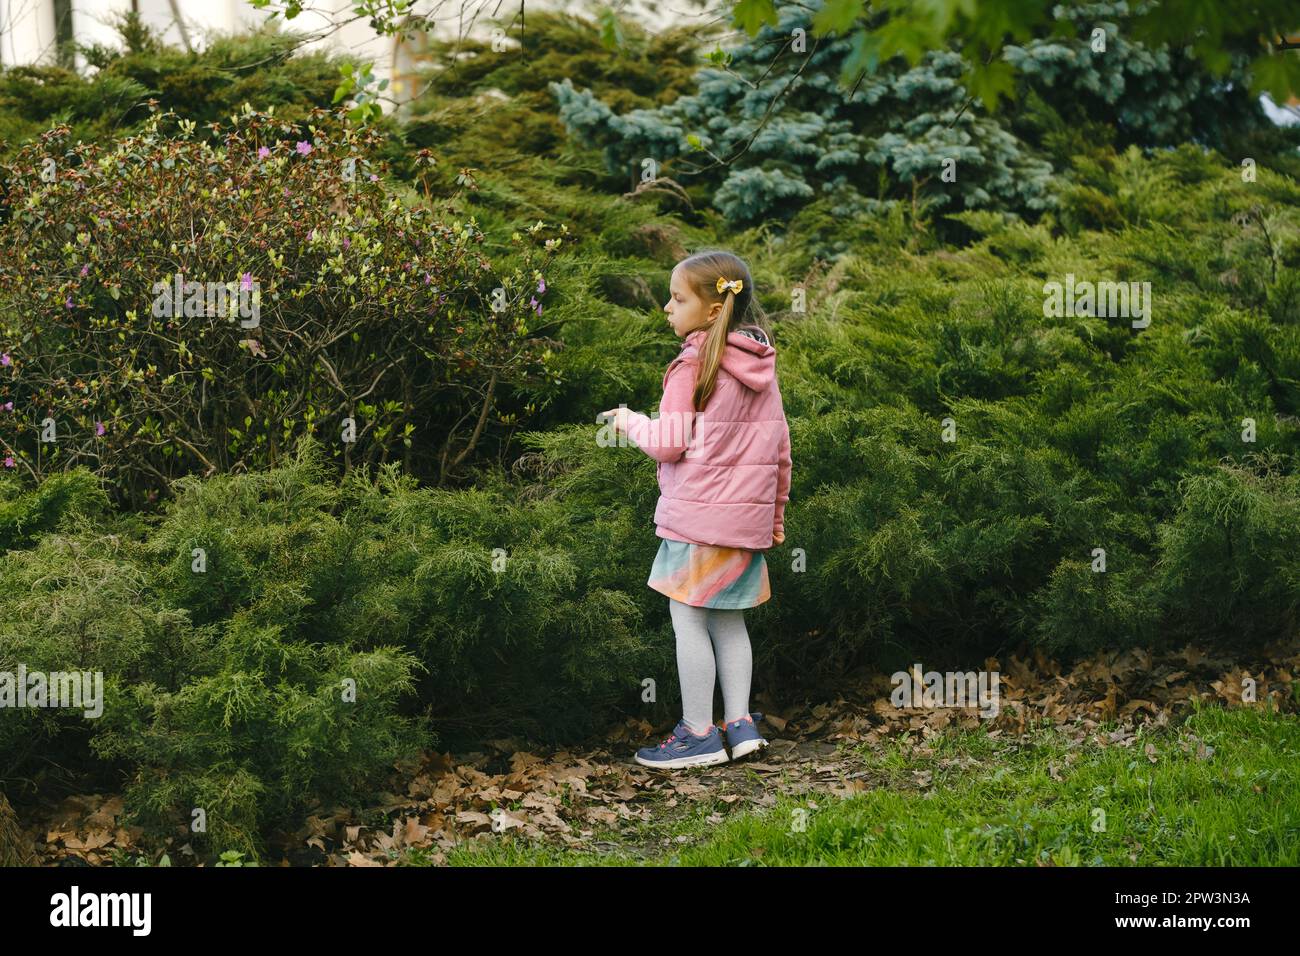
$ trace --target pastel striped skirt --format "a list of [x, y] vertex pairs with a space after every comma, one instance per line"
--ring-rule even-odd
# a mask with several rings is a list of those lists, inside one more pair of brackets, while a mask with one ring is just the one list
[[740, 609], [754, 607], [767, 601], [771, 597], [768, 570], [763, 552], [731, 547], [702, 545], [662, 538], [661, 545], [655, 558], [647, 583], [649, 587], [685, 604], [700, 607], [723, 609]]

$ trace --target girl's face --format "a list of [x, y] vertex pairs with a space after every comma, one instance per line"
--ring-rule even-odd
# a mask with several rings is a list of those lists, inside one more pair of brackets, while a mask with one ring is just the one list
[[723, 304], [718, 302], [707, 304], [698, 297], [687, 281], [679, 265], [673, 271], [670, 278], [670, 297], [664, 308], [675, 333], [678, 337], [683, 337], [695, 330], [707, 326], [720, 312]]

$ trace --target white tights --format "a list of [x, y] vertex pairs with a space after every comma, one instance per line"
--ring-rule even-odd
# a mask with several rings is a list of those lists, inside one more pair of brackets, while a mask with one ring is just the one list
[[676, 637], [677, 656], [683, 704], [683, 716], [691, 730], [699, 735], [712, 723], [715, 676], [721, 685], [726, 723], [748, 716], [749, 697], [752, 673], [752, 649], [741, 609], [714, 609], [691, 606], [670, 598], [670, 610]]

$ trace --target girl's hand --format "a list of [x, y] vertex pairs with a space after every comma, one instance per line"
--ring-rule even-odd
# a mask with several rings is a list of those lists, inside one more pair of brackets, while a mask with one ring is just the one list
[[627, 432], [627, 418], [630, 411], [624, 405], [618, 408], [609, 410], [599, 413], [600, 417], [609, 419], [613, 418], [613, 426], [617, 432]]
[[773, 541], [774, 545], [778, 545], [783, 543], [785, 539], [784, 532], [774, 531], [773, 536]]

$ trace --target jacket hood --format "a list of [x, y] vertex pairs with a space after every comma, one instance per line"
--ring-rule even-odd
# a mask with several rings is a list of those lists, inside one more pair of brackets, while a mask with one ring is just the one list
[[[760, 342], [738, 331], [733, 331], [728, 334], [726, 347], [723, 352], [721, 367], [746, 387], [755, 391], [764, 391], [775, 378], [776, 349], [772, 345]], [[682, 349], [682, 356], [698, 360], [699, 349], [707, 334], [707, 329], [700, 329], [686, 335]]]

